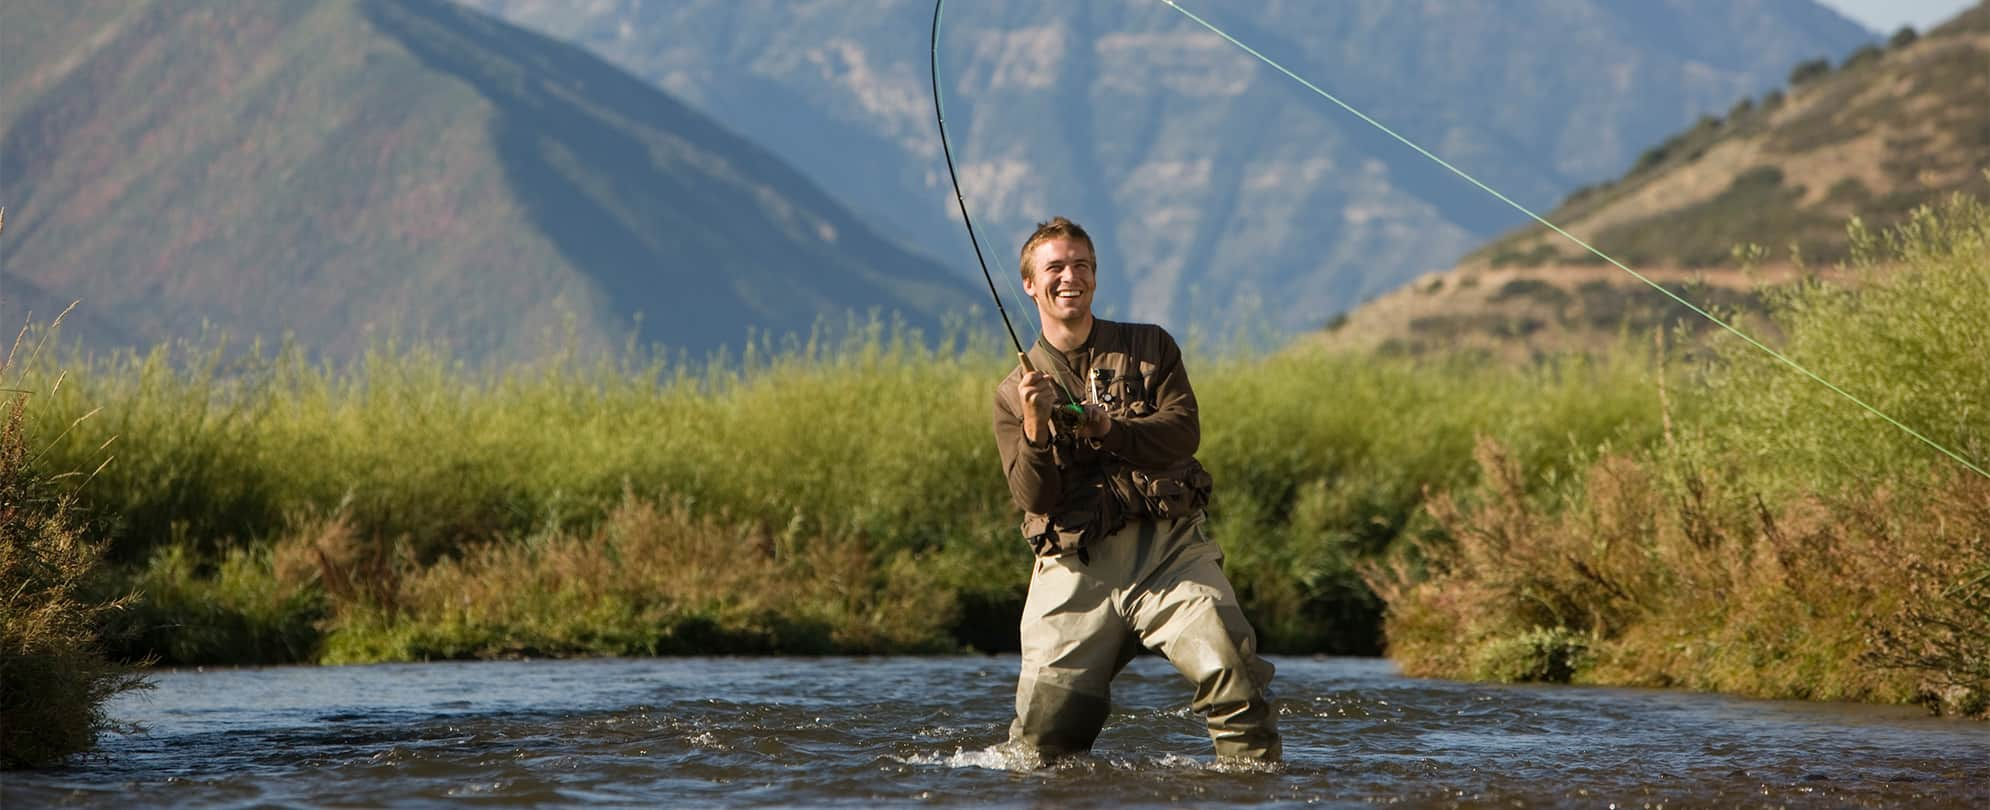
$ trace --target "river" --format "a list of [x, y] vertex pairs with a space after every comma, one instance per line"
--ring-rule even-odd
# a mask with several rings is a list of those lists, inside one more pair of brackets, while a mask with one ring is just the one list
[[108, 735], [98, 753], [56, 770], [0, 774], [0, 802], [7, 807], [164, 807], [562, 805], [651, 807], [762, 806], [883, 806], [1108, 807], [1165, 805], [1523, 807], [1875, 806], [1990, 807], [1990, 725], [1928, 717], [1913, 708], [1760, 701], [1668, 691], [1476, 684], [1408, 679], [1378, 659], [1282, 658], [1275, 688], [1288, 757], [1273, 770], [1215, 767], [1198, 719], [1186, 710], [1190, 688], [1161, 658], [1139, 658], [1115, 684], [1115, 711], [1092, 757], [1034, 770], [999, 749], [1011, 711], [1016, 661], [1012, 657], [613, 659], [161, 671], [153, 691], [121, 696], [109, 707], [113, 719], [144, 726], [142, 733]]

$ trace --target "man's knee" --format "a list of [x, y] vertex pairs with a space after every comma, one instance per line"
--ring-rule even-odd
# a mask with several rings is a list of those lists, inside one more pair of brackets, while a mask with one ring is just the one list
[[1107, 695], [1078, 690], [1052, 679], [1033, 678], [1026, 674], [1018, 686], [1017, 715], [1011, 729], [1011, 740], [1048, 758], [1088, 752], [1101, 731], [1110, 709], [1110, 701]]
[[1178, 601], [1148, 636], [1148, 642], [1164, 653], [1183, 675], [1198, 685], [1199, 690], [1260, 687], [1269, 680], [1270, 666], [1257, 660], [1254, 635], [1240, 613], [1211, 595]]

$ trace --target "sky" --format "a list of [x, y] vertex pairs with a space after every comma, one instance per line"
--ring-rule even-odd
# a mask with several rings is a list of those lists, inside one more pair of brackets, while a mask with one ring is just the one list
[[1935, 25], [1948, 19], [1973, 4], [1974, 0], [1820, 0], [1823, 4], [1832, 8], [1873, 30], [1889, 35], [1904, 25], [1913, 25], [1917, 31], [1924, 32]]

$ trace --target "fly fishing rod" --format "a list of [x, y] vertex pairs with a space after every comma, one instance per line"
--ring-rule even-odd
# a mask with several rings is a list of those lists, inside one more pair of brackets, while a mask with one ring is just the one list
[[[1020, 341], [1000, 296], [982, 251], [967, 208], [950, 148], [944, 117], [938, 62], [939, 30], [944, 0], [936, 0], [931, 29], [930, 54], [930, 70], [936, 122], [948, 172], [965, 228], [987, 285], [1022, 367], [1029, 372], [1037, 371]], [[1083, 416], [1083, 410], [1070, 390], [1058, 381], [1058, 388], [1063, 389], [1068, 401], [1059, 409], [1072, 416]]]

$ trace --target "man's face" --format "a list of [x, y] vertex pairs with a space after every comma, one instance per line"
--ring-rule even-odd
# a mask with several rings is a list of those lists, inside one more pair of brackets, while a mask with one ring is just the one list
[[1043, 317], [1069, 323], [1080, 321], [1090, 316], [1095, 286], [1095, 264], [1092, 249], [1084, 241], [1065, 238], [1053, 238], [1040, 243], [1033, 248], [1029, 256], [1033, 273], [1024, 284], [1025, 290], [1036, 302]]

